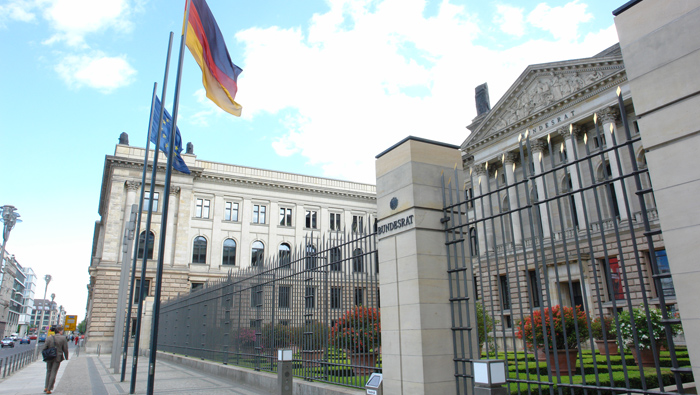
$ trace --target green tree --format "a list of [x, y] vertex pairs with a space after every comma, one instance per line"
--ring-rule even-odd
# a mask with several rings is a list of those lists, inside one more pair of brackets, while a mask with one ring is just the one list
[[83, 321], [79, 323], [76, 329], [79, 333], [83, 334], [87, 331], [86, 330], [87, 323], [85, 318]]

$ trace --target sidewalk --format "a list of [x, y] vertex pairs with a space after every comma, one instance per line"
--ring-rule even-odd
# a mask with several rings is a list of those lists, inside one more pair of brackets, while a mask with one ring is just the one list
[[[130, 389], [131, 356], [128, 360], [127, 372], [124, 383], [120, 382], [120, 375], [112, 374], [109, 368], [110, 355], [101, 356], [81, 354], [77, 357], [71, 353], [70, 360], [62, 362], [58, 374], [53, 394], [92, 394], [96, 395], [119, 394], [128, 394]], [[241, 386], [232, 381], [164, 361], [157, 361], [154, 388], [154, 393], [165, 394], [209, 394], [265, 395], [260, 390]], [[40, 359], [0, 382], [0, 395], [10, 395], [43, 394], [46, 367]], [[140, 357], [136, 383], [136, 394], [146, 394], [148, 357]]]

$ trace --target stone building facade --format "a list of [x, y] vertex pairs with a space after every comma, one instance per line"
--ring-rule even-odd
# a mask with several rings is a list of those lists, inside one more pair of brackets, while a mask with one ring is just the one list
[[[223, 277], [230, 271], [236, 271], [256, 265], [264, 259], [282, 256], [300, 247], [315, 248], [331, 235], [345, 232], [360, 231], [373, 224], [376, 216], [376, 199], [373, 185], [247, 167], [201, 160], [193, 154], [182, 154], [191, 171], [190, 175], [173, 171], [166, 234], [162, 300], [202, 287], [205, 282]], [[138, 204], [145, 149], [119, 143], [114, 154], [106, 157], [99, 205], [100, 219], [96, 222], [93, 242], [87, 312], [87, 347], [93, 349], [101, 344], [104, 351], [112, 344], [122, 261], [122, 239], [129, 219], [128, 213], [133, 204]], [[139, 255], [147, 254], [147, 276], [140, 280], [140, 262], [136, 275], [136, 287], [148, 286], [148, 295], [153, 295], [164, 191], [165, 159], [161, 153], [155, 185], [154, 209], [148, 247], [139, 251]], [[143, 215], [140, 238], [146, 246], [145, 223], [147, 215]], [[147, 196], [151, 182], [149, 169], [146, 180]], [[131, 318], [133, 328], [136, 314], [135, 308]]]
[[[651, 306], [658, 306], [660, 293], [672, 312], [677, 312], [673, 281], [666, 277], [657, 285], [651, 275], [652, 258], [657, 263], [660, 272], [669, 273], [669, 266], [659, 226], [653, 193], [643, 194], [644, 208], [636, 195], [635, 169], [646, 169], [645, 151], [640, 140], [637, 120], [619, 45], [615, 45], [592, 57], [529, 66], [493, 108], [481, 112], [468, 127], [472, 132], [461, 146], [467, 204], [467, 218], [475, 222], [468, 233], [477, 296], [498, 323], [493, 334], [500, 341], [508, 338], [508, 348], [523, 345], [514, 339], [519, 320], [541, 305], [580, 306], [593, 316], [608, 315], [626, 306], [629, 299], [636, 307], [646, 298]], [[618, 105], [618, 86], [628, 117], [631, 137], [626, 139]], [[645, 217], [652, 231], [653, 251], [648, 249], [644, 225]], [[651, 188], [648, 173], [640, 172], [641, 189]], [[535, 270], [535, 253], [541, 266]], [[614, 140], [622, 148], [612, 150]]]

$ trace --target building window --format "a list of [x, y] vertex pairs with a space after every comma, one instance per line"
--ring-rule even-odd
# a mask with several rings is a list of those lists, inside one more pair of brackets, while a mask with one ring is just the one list
[[263, 264], [264, 254], [264, 247], [263, 243], [259, 241], [255, 241], [252, 246], [251, 257], [251, 266], [257, 266]]
[[479, 300], [478, 283], [478, 276], [473, 276], [473, 292], [475, 299], [475, 300]]
[[610, 257], [608, 260], [607, 268], [605, 268], [605, 274], [608, 281], [607, 288], [608, 286], [608, 300], [625, 300], [624, 287], [622, 279], [622, 271], [617, 257]]
[[278, 253], [278, 258], [280, 267], [289, 266], [291, 263], [291, 248], [289, 244], [287, 243], [283, 243], [279, 246]]
[[308, 244], [306, 248], [306, 252], [305, 265], [306, 270], [312, 270], [316, 268], [316, 248], [312, 245]]
[[223, 252], [222, 265], [231, 265], [231, 266], [235, 265], [236, 249], [236, 242], [232, 239], [225, 239], [223, 247]]
[[197, 218], [209, 218], [210, 200], [206, 199], [196, 199], [195, 216]]
[[358, 248], [357, 248], [353, 250], [353, 256], [352, 260], [353, 272], [363, 272], [364, 270], [363, 253], [362, 249]]
[[280, 218], [279, 225], [282, 226], [287, 226], [291, 227], [292, 225], [292, 209], [290, 208], [280, 208]]
[[[141, 294], [141, 281], [139, 278], [135, 279], [134, 292], [134, 303], [139, 303], [140, 298]], [[144, 282], [144, 297], [146, 297], [150, 295], [150, 281], [151, 280], [147, 279]]]
[[207, 240], [203, 236], [199, 236], [194, 239], [193, 246], [193, 250], [192, 263], [206, 264], [206, 260]]
[[354, 291], [354, 302], [355, 306], [360, 306], [364, 305], [364, 289], [362, 288], [355, 288]]
[[330, 308], [333, 309], [341, 309], [342, 307], [342, 288], [340, 287], [331, 287], [330, 302]]
[[510, 302], [510, 294], [508, 282], [507, 275], [499, 275], [499, 285], [501, 300], [501, 306], [502, 310], [510, 310], [511, 307]]
[[472, 209], [473, 207], [473, 199], [474, 197], [473, 192], [473, 188], [471, 187], [465, 189], [465, 193], [466, 205], [467, 209]]
[[290, 308], [291, 292], [291, 286], [280, 286], [279, 289], [279, 294], [278, 307], [283, 308]]
[[192, 282], [191, 285], [191, 292], [195, 291], [199, 289], [203, 289], [204, 287], [204, 283], [202, 282]]
[[[157, 212], [158, 210], [159, 196], [159, 192], [153, 192], [153, 205], [152, 212]], [[149, 201], [150, 193], [144, 193], [143, 204], [143, 210], [147, 211], [149, 206], [148, 207]]]
[[355, 233], [359, 233], [363, 232], [364, 227], [363, 224], [363, 220], [364, 220], [363, 216], [357, 215], [353, 215], [352, 226], [352, 232]]
[[478, 245], [477, 232], [475, 227], [471, 227], [469, 231], [470, 247], [470, 252], [471, 256], [477, 256], [478, 254]]
[[330, 270], [333, 271], [341, 271], [342, 269], [342, 263], [341, 265], [342, 257], [342, 252], [340, 247], [335, 247], [330, 250]]
[[149, 232], [148, 242], [146, 244], [146, 231], [142, 231], [139, 237], [138, 244], [138, 252], [137, 259], [143, 259], [144, 255], [144, 248], [147, 252], [147, 259], [153, 259], [154, 245], [154, 232]]
[[252, 288], [251, 289], [251, 307], [262, 307], [263, 296], [262, 291], [263, 293], [263, 289], [262, 286], [256, 286]]
[[310, 309], [315, 308], [315, 288], [313, 287], [306, 287], [305, 290], [305, 308]]
[[603, 149], [606, 145], [606, 140], [605, 135], [603, 132], [600, 136], [594, 135], [592, 139], [594, 148], [599, 148], [603, 147]]
[[[670, 269], [668, 260], [667, 255], [665, 249], [661, 250], [655, 251], [655, 255], [659, 274], [670, 274]], [[664, 297], [674, 297], [676, 296], [672, 278], [670, 277], [663, 277], [665, 278], [660, 278], [661, 290], [657, 289], [657, 294], [663, 293]]]
[[254, 205], [253, 208], [253, 223], [264, 224], [265, 224], [266, 206], [262, 205]]
[[305, 224], [307, 229], [317, 229], [317, 211], [307, 210], [306, 209], [305, 219], [306, 217], [306, 222]]
[[341, 214], [339, 213], [330, 213], [330, 230], [335, 231], [340, 231], [341, 229]]
[[226, 221], [232, 221], [237, 222], [238, 220], [238, 215], [239, 205], [238, 203], [230, 202], [226, 202], [225, 205], [225, 213], [224, 217]]
[[540, 289], [537, 285], [537, 280], [536, 271], [532, 270], [528, 272], [531, 293], [532, 299], [532, 307], [540, 307]]

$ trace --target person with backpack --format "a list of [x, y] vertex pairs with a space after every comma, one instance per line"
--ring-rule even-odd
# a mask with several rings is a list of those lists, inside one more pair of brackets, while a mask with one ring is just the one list
[[[47, 338], [42, 353], [44, 356], [44, 360], [47, 364], [47, 369], [44, 393], [51, 394], [59, 367], [61, 362], [69, 359], [68, 342], [66, 338], [63, 334], [63, 326], [56, 326], [56, 334], [55, 334]], [[53, 352], [49, 349], [54, 348]]]

